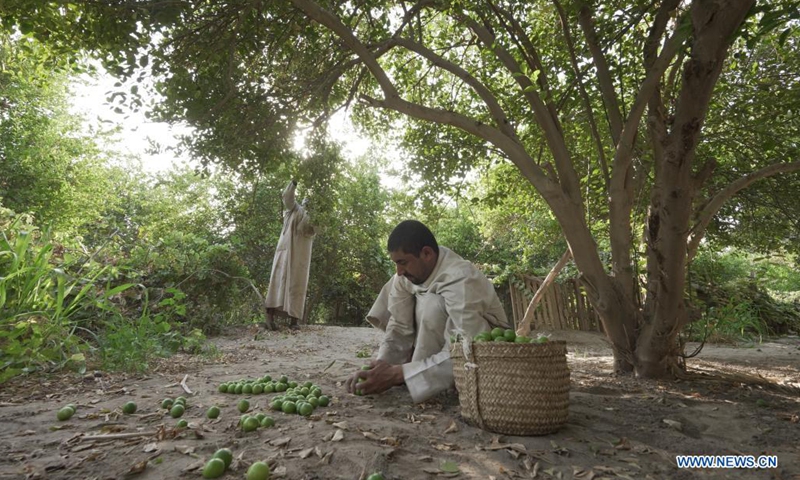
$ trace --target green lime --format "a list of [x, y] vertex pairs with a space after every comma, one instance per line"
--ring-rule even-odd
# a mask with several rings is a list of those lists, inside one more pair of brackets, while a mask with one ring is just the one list
[[369, 475], [366, 480], [384, 480], [384, 477], [382, 473], [378, 472], [377, 472]]
[[217, 458], [223, 460], [225, 468], [229, 467], [233, 459], [233, 455], [231, 450], [227, 448], [221, 448], [216, 451], [211, 458]]
[[536, 339], [536, 343], [541, 343], [539, 344], [547, 343], [549, 340], [550, 339], [546, 336], [542, 336], [544, 335], [540, 336]]
[[300, 415], [307, 416], [311, 415], [314, 409], [313, 405], [307, 402], [302, 402], [296, 412], [300, 414]]
[[171, 409], [170, 411], [170, 415], [174, 418], [178, 418], [182, 416], [183, 415], [185, 411], [185, 407], [181, 404], [174, 404]]
[[244, 422], [242, 427], [245, 432], [250, 432], [254, 431], [258, 428], [260, 424], [257, 418], [253, 417], [248, 417]]
[[325, 395], [322, 395], [318, 397], [319, 406], [324, 407], [328, 406], [330, 400], [329, 397]]
[[262, 419], [266, 417], [267, 416], [263, 413], [259, 413], [255, 415], [255, 419], [256, 417], [258, 421], [261, 422]]
[[289, 381], [291, 382], [288, 382], [288, 387], [291, 388], [295, 388], [297, 387], [297, 383], [293, 381]]
[[318, 397], [323, 394], [322, 393], [321, 389], [315, 387], [314, 389], [313, 387], [310, 393], [315, 397]]
[[279, 378], [278, 382], [281, 383], [287, 384], [289, 383], [288, 378], [287, 376], [283, 375]]
[[260, 422], [261, 426], [262, 427], [266, 428], [271, 427], [275, 425], [275, 422], [273, 418], [269, 416], [265, 416]]
[[490, 334], [493, 340], [499, 337], [503, 337], [505, 332], [504, 329], [500, 328], [501, 327], [497, 327], [493, 329], [492, 329], [490, 333]]
[[246, 480], [268, 480], [270, 475], [270, 471], [269, 467], [266, 463], [262, 462], [256, 462], [251, 465], [247, 471]]
[[372, 367], [368, 365], [362, 365], [361, 370], [368, 371], [366, 370], [371, 370]]
[[70, 408], [74, 411], [77, 411], [77, 408], [75, 404], [71, 403], [70, 403], [65, 406]]
[[130, 401], [124, 404], [122, 408], [123, 413], [127, 414], [131, 414], [135, 413], [137, 409], [137, 405], [134, 402]]
[[252, 391], [253, 394], [261, 394], [264, 390], [264, 386], [261, 384], [257, 384], [253, 386]]
[[211, 458], [206, 464], [202, 472], [203, 478], [209, 479], [213, 479], [221, 477], [224, 473], [226, 468], [225, 462], [221, 459], [217, 458]]
[[493, 339], [491, 333], [489, 332], [484, 332], [477, 335], [473, 338], [473, 342], [483, 342], [490, 341]]
[[273, 393], [275, 390], [275, 385], [271, 384], [273, 383], [269, 383], [264, 386], [264, 393]]
[[516, 343], [530, 343], [531, 341], [531, 339], [529, 337], [522, 335], [518, 336], [517, 336], [514, 341]]
[[280, 411], [282, 410], [282, 400], [280, 400], [274, 399], [270, 405], [270, 409]]
[[[235, 394], [239, 394], [243, 393], [243, 384], [238, 383], [234, 386], [232, 394], [233, 393]], [[229, 393], [231, 393], [230, 387], [229, 389]]]
[[164, 398], [166, 399], [162, 400], [161, 407], [165, 409], [170, 409], [173, 405], [173, 400], [169, 398]]
[[503, 336], [505, 337], [506, 341], [510, 342], [514, 342], [516, 338], [516, 336], [515, 331], [511, 329], [506, 329]]
[[249, 401], [245, 399], [242, 399], [238, 404], [237, 406], [238, 410], [242, 413], [246, 412], [250, 407]]
[[275, 390], [277, 392], [283, 392], [287, 390], [288, 386], [287, 384], [283, 382], [280, 382], [276, 385]]
[[304, 382], [303, 386], [307, 388], [311, 388], [313, 387], [313, 383], [311, 381], [308, 381]]
[[250, 384], [245, 384], [242, 390], [242, 391], [244, 394], [248, 394], [253, 393], [253, 386]]
[[307, 397], [307, 402], [310, 404], [314, 407], [318, 407], [319, 405], [319, 399], [316, 397], [309, 395], [311, 396]]
[[175, 400], [176, 403], [183, 403], [185, 407], [187, 400], [186, 398], [182, 396], [178, 396]]
[[296, 412], [296, 403], [292, 401], [287, 401], [282, 404], [282, 405], [281, 409], [283, 413], [291, 414]]
[[181, 419], [177, 422], [176, 426], [179, 428], [188, 428], [188, 424], [187, 420], [183, 419]]
[[498, 336], [500, 337], [496, 337], [492, 340], [495, 342], [505, 342], [507, 341], [505, 337], [503, 336]]
[[215, 419], [219, 417], [220, 413], [220, 409], [216, 406], [211, 406], [207, 411], [207, 418], [211, 419]]
[[224, 383], [223, 383], [218, 386], [218, 391], [221, 393], [227, 393], [228, 385]]
[[267, 382], [271, 382], [272, 380], [271, 376], [269, 375], [265, 375], [262, 379], [265, 383]]
[[74, 415], [75, 411], [71, 407], [67, 406], [62, 408], [57, 412], [57, 419], [60, 421], [64, 421], [68, 420]]

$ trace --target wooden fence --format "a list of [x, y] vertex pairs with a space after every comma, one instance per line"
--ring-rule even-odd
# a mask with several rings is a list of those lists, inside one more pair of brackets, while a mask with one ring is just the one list
[[[602, 331], [601, 323], [597, 314], [589, 303], [585, 293], [576, 280], [572, 280], [565, 283], [553, 283], [549, 286], [534, 313], [534, 317], [531, 323], [531, 330], [542, 329], [597, 331]], [[522, 320], [529, 303], [543, 279], [531, 276], [523, 275], [509, 281], [509, 287], [515, 328]]]

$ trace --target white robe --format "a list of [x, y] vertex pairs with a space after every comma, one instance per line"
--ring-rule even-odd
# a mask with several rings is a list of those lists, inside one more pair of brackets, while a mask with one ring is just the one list
[[283, 227], [275, 253], [270, 278], [270, 282], [266, 298], [266, 307], [285, 312], [292, 317], [303, 319], [306, 295], [309, 276], [312, 245], [315, 230], [311, 223], [309, 215], [301, 205], [296, 202], [295, 197], [296, 185], [291, 181], [284, 191], [282, 196], [285, 209]]
[[454, 382], [449, 350], [451, 334], [460, 330], [471, 337], [495, 327], [511, 328], [492, 283], [472, 264], [445, 247], [439, 247], [439, 257], [432, 273], [422, 285], [415, 285], [405, 278], [394, 275], [384, 287], [367, 316], [367, 320], [374, 326], [386, 332], [379, 349], [378, 358], [392, 364], [402, 364], [405, 382], [414, 402], [421, 402], [453, 386]]

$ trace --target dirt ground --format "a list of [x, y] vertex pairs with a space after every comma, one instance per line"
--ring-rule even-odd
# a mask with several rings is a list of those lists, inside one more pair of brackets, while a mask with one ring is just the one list
[[[539, 437], [502, 436], [465, 424], [460, 416], [457, 395], [451, 392], [425, 404], [413, 405], [406, 390], [398, 387], [380, 396], [362, 397], [345, 394], [341, 385], [348, 375], [369, 359], [356, 356], [376, 352], [381, 333], [374, 329], [308, 326], [298, 332], [241, 330], [213, 340], [222, 355], [213, 359], [179, 355], [159, 364], [147, 375], [92, 373], [84, 377], [73, 373], [19, 378], [0, 387], [0, 479], [167, 479], [202, 478], [201, 467], [217, 448], [229, 447], [236, 458], [222, 478], [243, 478], [250, 463], [261, 460], [271, 463], [274, 479], [362, 479], [377, 469], [393, 480], [448, 478], [669, 479], [720, 478], [800, 479], [800, 399], [796, 393], [737, 383], [703, 380], [669, 383], [613, 377], [610, 350], [604, 339], [594, 333], [554, 332], [554, 338], [567, 340], [571, 383], [569, 422], [558, 433]], [[275, 427], [244, 434], [236, 425], [240, 415], [235, 405], [243, 396], [217, 393], [219, 382], [259, 376], [284, 374], [297, 381], [311, 380], [334, 398], [330, 406], [317, 409], [311, 418], [277, 413]], [[693, 371], [758, 374], [779, 384], [800, 387], [800, 339], [793, 337], [746, 346], [706, 346], [700, 356], [688, 362]], [[686, 454], [777, 455], [779, 464], [776, 469], [724, 470], [678, 469], [675, 456]], [[189, 429], [175, 430], [176, 421], [160, 408], [162, 398], [187, 395]], [[69, 402], [78, 406], [76, 415], [64, 423], [56, 420], [56, 411]], [[252, 410], [266, 412], [269, 395], [250, 395]], [[122, 415], [120, 406], [131, 399], [139, 405], [136, 414]], [[217, 420], [207, 420], [204, 412], [214, 403], [223, 411]], [[183, 379], [193, 395], [184, 394], [180, 383]]]

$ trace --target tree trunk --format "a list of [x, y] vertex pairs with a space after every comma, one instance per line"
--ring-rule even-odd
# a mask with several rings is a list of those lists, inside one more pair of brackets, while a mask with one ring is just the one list
[[680, 351], [676, 337], [688, 320], [684, 300], [689, 237], [693, 201], [699, 185], [692, 171], [696, 148], [712, 94], [724, 62], [730, 42], [753, 2], [742, 2], [697, 2], [692, 4], [691, 17], [694, 32], [691, 58], [684, 64], [681, 92], [677, 100], [670, 131], [660, 110], [651, 112], [651, 118], [659, 125], [652, 130], [654, 146], [664, 154], [656, 158], [655, 182], [652, 192], [646, 232], [648, 288], [635, 350], [634, 367], [637, 376], [648, 378], [661, 378], [672, 375], [679, 366]]

